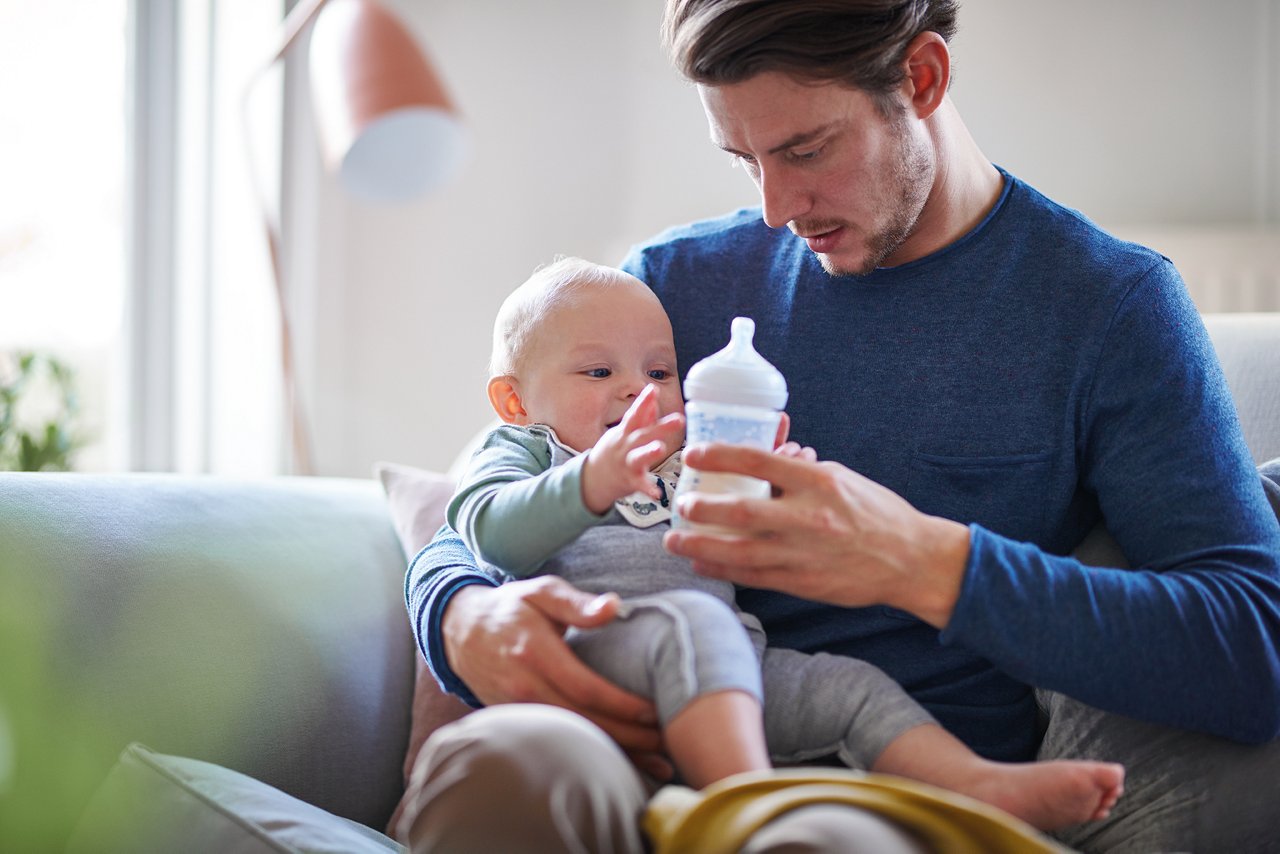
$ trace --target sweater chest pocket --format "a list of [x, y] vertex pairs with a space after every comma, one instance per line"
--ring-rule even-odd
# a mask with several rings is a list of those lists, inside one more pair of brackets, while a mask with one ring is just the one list
[[912, 457], [906, 498], [921, 512], [965, 523], [976, 523], [996, 533], [1021, 541], [1036, 541], [1043, 533], [1053, 457], [1050, 451], [1006, 454], [956, 455], [915, 451]]

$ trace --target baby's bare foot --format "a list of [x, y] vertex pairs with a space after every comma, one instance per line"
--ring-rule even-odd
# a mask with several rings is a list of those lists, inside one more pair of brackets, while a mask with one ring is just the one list
[[972, 787], [964, 793], [1005, 810], [1041, 830], [1051, 830], [1107, 817], [1123, 791], [1124, 769], [1120, 764], [1086, 761], [1054, 761], [1022, 764], [987, 763], [985, 771], [976, 778]]

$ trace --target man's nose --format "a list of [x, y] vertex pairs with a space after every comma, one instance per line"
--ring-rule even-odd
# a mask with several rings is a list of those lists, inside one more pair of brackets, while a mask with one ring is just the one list
[[793, 176], [779, 173], [776, 169], [771, 171], [761, 170], [758, 186], [761, 197], [763, 218], [766, 224], [772, 228], [780, 228], [808, 213], [812, 206], [812, 198], [807, 189]]

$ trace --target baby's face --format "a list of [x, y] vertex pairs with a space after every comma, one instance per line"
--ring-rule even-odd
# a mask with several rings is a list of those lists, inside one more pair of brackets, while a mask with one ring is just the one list
[[[678, 377], [671, 325], [660, 303], [641, 282], [583, 290], [543, 319], [536, 331], [519, 382], [528, 423], [543, 423], [552, 426], [562, 441], [575, 450], [585, 452], [612, 426], [616, 425], [647, 383], [658, 387], [659, 417], [684, 410]], [[673, 439], [667, 451], [674, 452], [684, 439], [680, 436]]]

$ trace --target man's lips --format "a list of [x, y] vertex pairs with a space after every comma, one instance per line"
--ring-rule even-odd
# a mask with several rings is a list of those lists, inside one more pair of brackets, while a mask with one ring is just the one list
[[798, 235], [805, 239], [810, 250], [819, 254], [830, 252], [834, 249], [844, 231], [844, 226], [839, 226], [830, 230], [809, 235]]

